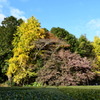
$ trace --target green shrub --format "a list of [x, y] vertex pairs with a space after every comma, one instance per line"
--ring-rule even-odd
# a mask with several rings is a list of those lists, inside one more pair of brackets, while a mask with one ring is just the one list
[[28, 85], [24, 85], [27, 87], [42, 87], [43, 86], [42, 83], [35, 82]]

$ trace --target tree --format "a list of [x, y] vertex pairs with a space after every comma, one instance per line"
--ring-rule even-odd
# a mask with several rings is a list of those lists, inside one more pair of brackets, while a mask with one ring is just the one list
[[94, 51], [96, 56], [95, 61], [96, 66], [94, 67], [96, 67], [96, 71], [98, 71], [99, 73], [100, 69], [100, 38], [96, 36], [95, 38], [94, 36], [94, 40], [92, 44], [94, 48], [93, 47], [93, 51]]
[[[91, 63], [85, 56], [85, 58], [81, 58], [80, 55], [73, 53], [72, 53], [68, 50], [61, 49], [59, 50], [58, 50], [51, 55], [50, 54], [51, 58], [52, 59], [48, 59], [45, 64], [43, 68], [41, 68], [38, 72], [38, 79], [37, 77], [36, 81], [44, 84], [45, 85], [52, 85], [57, 86], [62, 85], [66, 86], [67, 85], [87, 85], [91, 84], [91, 82], [94, 78], [95, 74], [96, 73], [92, 72], [92, 68]], [[48, 58], [50, 58], [49, 56]]]
[[16, 19], [15, 17], [11, 16], [9, 17], [3, 18], [5, 19], [1, 22], [0, 31], [0, 59], [1, 57], [0, 64], [0, 68], [1, 70], [0, 71], [2, 75], [2, 78], [4, 78], [4, 81], [6, 79], [4, 73], [5, 75], [5, 73], [7, 70], [8, 65], [6, 61], [8, 59], [12, 56], [12, 51], [13, 47], [12, 43], [13, 39], [14, 36], [13, 36], [16, 31], [17, 27], [18, 26], [24, 21], [21, 19]]
[[[36, 41], [41, 38], [44, 38], [45, 34], [44, 35], [44, 30], [40, 28], [40, 24], [36, 18], [32, 16], [32, 17], [27, 20], [28, 21], [23, 23], [17, 28], [17, 32], [13, 35], [15, 36], [13, 42], [14, 49], [13, 50], [13, 54], [14, 54], [12, 58], [8, 60], [10, 61], [8, 61], [9, 63], [9, 67], [7, 73], [8, 78], [11, 82], [11, 80], [16, 83], [19, 84], [24, 84], [24, 83], [28, 78], [32, 76], [36, 76], [36, 72], [34, 70], [34, 66], [33, 64], [30, 64], [29, 58], [29, 54], [32, 49], [35, 48], [35, 41]], [[32, 65], [32, 68], [31, 66]]]
[[43, 28], [46, 34], [47, 33], [50, 31], [46, 28]]
[[54, 27], [50, 29], [52, 30], [50, 32], [57, 36], [58, 37], [60, 38], [58, 39], [63, 39], [70, 34], [69, 33], [69, 32], [62, 28], [58, 27], [56, 27], [58, 28]]
[[52, 29], [51, 27], [51, 33], [52, 33], [58, 37], [60, 39], [66, 41], [69, 45], [70, 43], [70, 48], [71, 52], [75, 52], [77, 48], [78, 42], [77, 43], [77, 38], [72, 34], [69, 33], [69, 32], [62, 28], [58, 27], [57, 28], [53, 27]]
[[93, 58], [94, 56], [93, 47], [91, 42], [87, 40], [86, 36], [85, 35], [81, 35], [79, 39], [78, 40], [78, 44], [79, 44], [77, 49], [77, 53], [81, 55], [82, 57], [86, 57], [91, 58], [89, 57]]
[[70, 51], [72, 52], [76, 52], [78, 45], [78, 41], [76, 37], [72, 34], [69, 34], [69, 35], [65, 37], [65, 41], [69, 44], [70, 44]]
[[8, 52], [12, 50], [13, 46], [12, 45], [13, 35], [16, 31], [17, 27], [18, 26], [24, 21], [21, 19], [17, 20], [15, 17], [11, 16], [10, 17], [4, 18], [4, 19], [1, 24], [3, 25], [1, 26], [0, 27], [0, 56], [3, 55]]

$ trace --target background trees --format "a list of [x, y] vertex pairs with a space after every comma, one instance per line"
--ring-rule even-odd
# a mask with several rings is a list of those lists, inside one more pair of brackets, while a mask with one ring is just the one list
[[42, 82], [43, 84], [52, 85], [84, 85], [91, 84], [100, 83], [100, 77], [98, 73], [100, 72], [100, 43], [100, 39], [99, 37], [95, 37], [93, 42], [91, 42], [87, 39], [85, 35], [82, 35], [79, 39], [75, 37], [75, 36], [64, 29], [59, 27], [53, 27], [50, 32], [45, 28], [41, 28], [40, 24], [36, 18], [32, 16], [33, 17], [29, 18], [25, 23], [22, 19], [16, 19], [15, 17], [11, 16], [6, 18], [2, 22], [0, 28], [0, 82], [3, 82], [7, 80], [7, 76], [10, 82], [14, 82], [18, 85], [28, 84], [32, 83], [36, 81], [38, 82]]
[[13, 47], [12, 43], [13, 39], [14, 36], [13, 36], [17, 29], [17, 25], [18, 26], [24, 21], [21, 19], [16, 19], [15, 17], [11, 16], [9, 17], [4, 18], [4, 19], [1, 24], [0, 29], [0, 68], [1, 70], [0, 71], [1, 75], [0, 76], [3, 76], [1, 77], [2, 81], [1, 82], [7, 79], [5, 75], [6, 70], [7, 72], [8, 63], [5, 61], [8, 59], [12, 56], [12, 51]]
[[51, 33], [52, 33], [60, 39], [66, 41], [69, 45], [70, 43], [70, 48], [71, 52], [75, 52], [77, 48], [78, 43], [77, 38], [73, 35], [69, 33], [69, 32], [62, 28], [58, 27], [56, 27], [58, 28], [54, 27], [52, 28], [51, 29]]
[[78, 38], [78, 42], [77, 53], [79, 54], [83, 57], [89, 57], [87, 58], [94, 57], [93, 47], [91, 42], [87, 40], [86, 36], [85, 35], [81, 35], [79, 39]]
[[4, 18], [4, 19], [1, 24], [0, 29], [0, 55], [3, 55], [7, 53], [12, 50], [13, 46], [12, 45], [12, 41], [14, 36], [13, 36], [16, 31], [17, 27], [18, 26], [24, 21], [21, 19], [17, 20], [15, 17], [11, 16], [10, 17]]

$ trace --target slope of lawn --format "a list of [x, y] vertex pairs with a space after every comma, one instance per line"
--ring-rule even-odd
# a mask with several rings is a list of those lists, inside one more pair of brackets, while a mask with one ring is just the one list
[[68, 86], [66, 87], [59, 87], [60, 91], [61, 91], [68, 96], [72, 97], [73, 98], [75, 99], [73, 100], [100, 100], [100, 86]]
[[52, 87], [48, 86], [46, 87], [0, 87], [0, 100], [100, 100], [100, 86], [73, 86], [55, 87], [56, 86]]
[[0, 100], [73, 100], [67, 96], [65, 95], [67, 94], [65, 94], [56, 88], [25, 88], [27, 87], [23, 88], [15, 88], [17, 87], [13, 88], [15, 87], [12, 88], [8, 87], [10, 88], [6, 88], [2, 87], [1, 89], [0, 87]]

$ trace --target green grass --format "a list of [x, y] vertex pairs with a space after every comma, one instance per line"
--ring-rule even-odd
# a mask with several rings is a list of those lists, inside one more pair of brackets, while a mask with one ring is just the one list
[[0, 87], [0, 100], [100, 100], [100, 86], [70, 86], [58, 87], [52, 86], [54, 87], [50, 86], [46, 86], [48, 87], [37, 87], [39, 88], [35, 87], [37, 88], [33, 87]]
[[100, 100], [100, 86], [70, 86], [68, 87], [59, 87], [60, 91], [61, 91], [67, 95], [72, 97], [73, 98], [75, 99], [73, 100]]
[[62, 93], [64, 92], [62, 92], [56, 88], [25, 88], [27, 87], [23, 88], [17, 88], [19, 87], [15, 88], [0, 88], [0, 100], [71, 100], [69, 97], [64, 94]]

